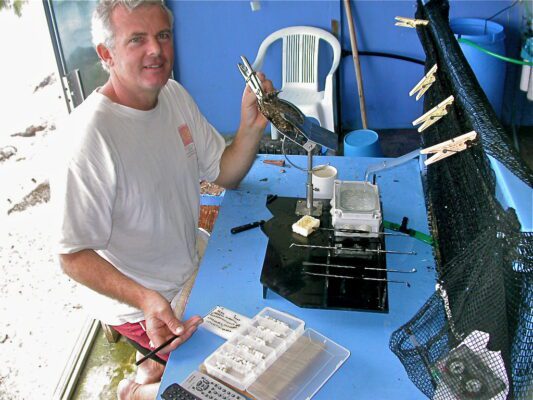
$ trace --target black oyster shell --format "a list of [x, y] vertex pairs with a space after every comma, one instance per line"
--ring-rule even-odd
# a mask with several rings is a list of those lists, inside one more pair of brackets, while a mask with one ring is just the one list
[[300, 110], [291, 103], [284, 100], [278, 97], [279, 91], [273, 91], [275, 92], [266, 93], [261, 100], [258, 101], [259, 110], [279, 131], [285, 134], [293, 132], [296, 132], [294, 126], [283, 118], [281, 114], [287, 114], [292, 116], [303, 125], [304, 120], [304, 116]]

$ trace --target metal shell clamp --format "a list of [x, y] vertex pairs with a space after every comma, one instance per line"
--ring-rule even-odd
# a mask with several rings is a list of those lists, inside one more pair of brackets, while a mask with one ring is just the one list
[[313, 202], [313, 192], [312, 175], [313, 171], [312, 152], [318, 144], [332, 150], [337, 150], [338, 146], [336, 134], [315, 124], [308, 118], [293, 104], [277, 97], [280, 92], [267, 93], [263, 91], [261, 83], [245, 56], [241, 56], [242, 62], [238, 64], [239, 70], [250, 88], [257, 98], [260, 111], [278, 130], [283, 135], [283, 140], [287, 139], [304, 149], [307, 153], [307, 169], [298, 168], [307, 172], [306, 195], [306, 200], [297, 202], [296, 215], [305, 215], [320, 216], [322, 212], [322, 202]]

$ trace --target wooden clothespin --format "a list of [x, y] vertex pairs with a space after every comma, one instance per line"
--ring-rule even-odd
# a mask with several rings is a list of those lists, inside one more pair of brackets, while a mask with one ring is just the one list
[[472, 131], [465, 134], [458, 136], [455, 138], [427, 148], [420, 151], [420, 154], [433, 154], [431, 157], [424, 161], [424, 163], [426, 166], [441, 160], [452, 155], [462, 151], [470, 147], [472, 142], [476, 139], [478, 132]]
[[451, 105], [454, 100], [454, 96], [449, 96], [449, 97], [430, 110], [420, 117], [411, 123], [414, 125], [423, 124], [418, 128], [418, 132], [421, 132], [439, 120], [448, 113], [447, 106]]
[[419, 25], [426, 25], [430, 22], [428, 20], [416, 19], [409, 18], [397, 16], [396, 15], [395, 20], [398, 21], [394, 24], [397, 26], [412, 28], [416, 28]]
[[416, 100], [418, 101], [436, 80], [436, 77], [435, 77], [437, 69], [437, 64], [435, 64], [419, 82], [415, 86], [409, 93], [410, 97], [417, 93]]

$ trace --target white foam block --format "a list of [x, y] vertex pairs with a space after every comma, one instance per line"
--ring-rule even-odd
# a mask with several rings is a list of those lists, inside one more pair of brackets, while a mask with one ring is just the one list
[[296, 233], [305, 237], [306, 237], [317, 229], [320, 225], [320, 220], [311, 216], [303, 216], [302, 218], [292, 225], [292, 230]]

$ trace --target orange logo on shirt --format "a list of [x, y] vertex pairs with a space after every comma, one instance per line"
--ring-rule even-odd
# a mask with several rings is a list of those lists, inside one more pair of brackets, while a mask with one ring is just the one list
[[193, 143], [193, 139], [189, 128], [187, 124], [182, 124], [184, 125], [179, 126], [179, 133], [181, 137], [184, 147], [186, 147], [192, 143]]

